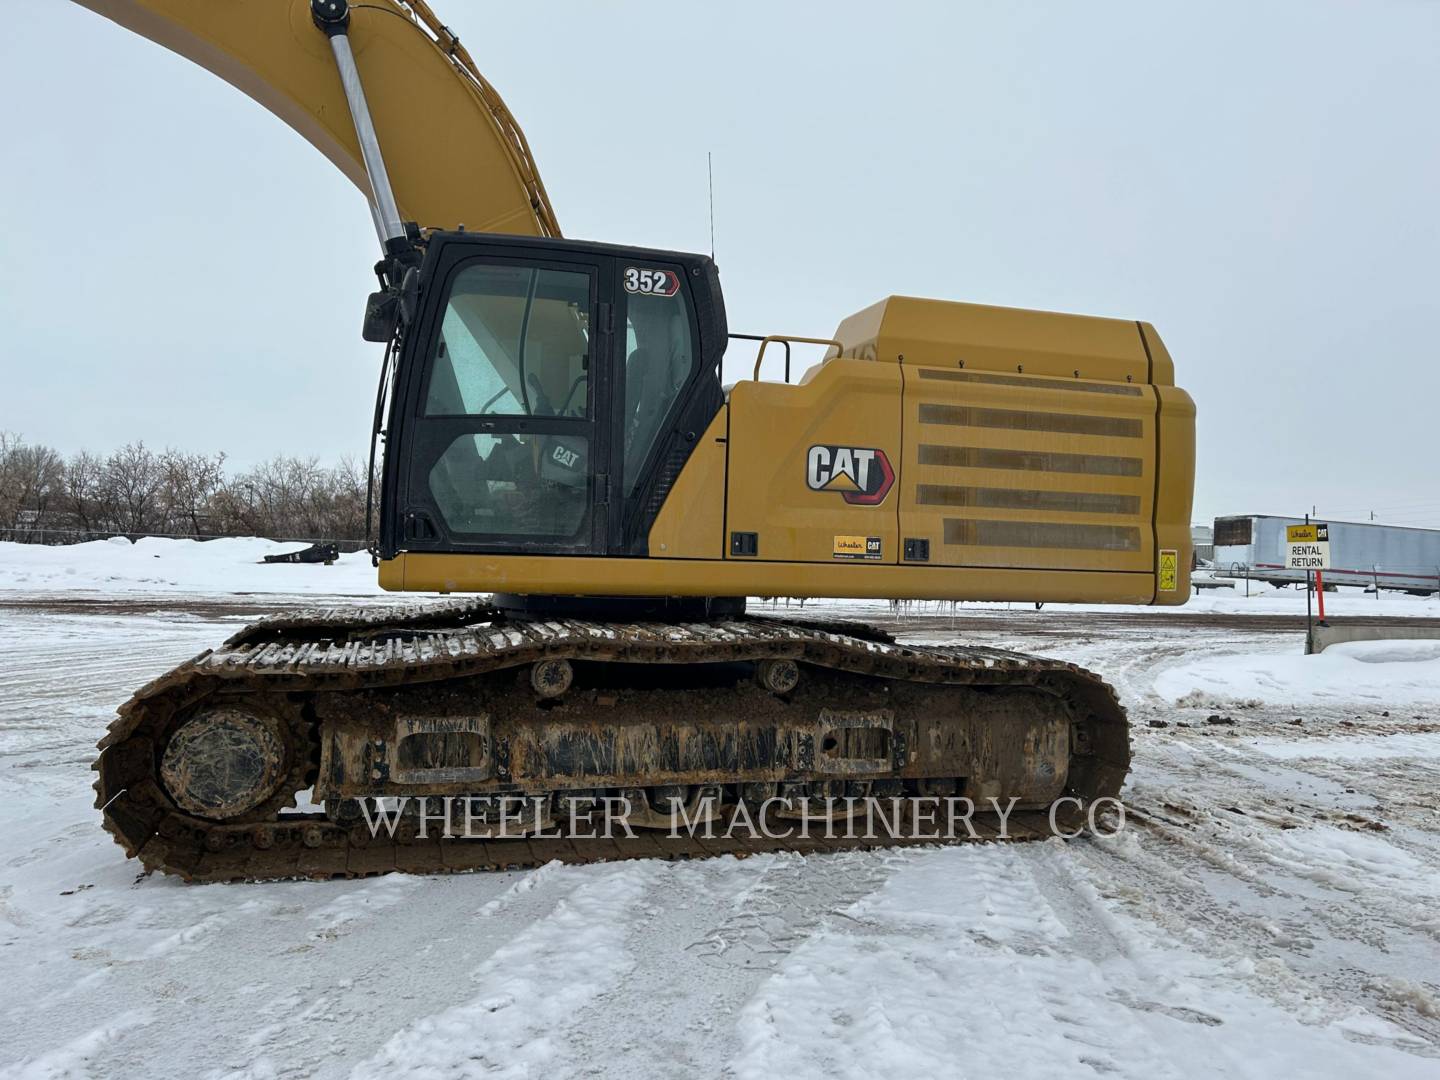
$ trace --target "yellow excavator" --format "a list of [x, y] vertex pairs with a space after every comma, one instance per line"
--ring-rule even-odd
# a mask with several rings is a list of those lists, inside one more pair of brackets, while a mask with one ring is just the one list
[[[865, 625], [746, 615], [746, 596], [1183, 604], [1188, 594], [1195, 410], [1154, 327], [1138, 322], [893, 296], [840, 321], [831, 338], [729, 333], [717, 269], [707, 256], [563, 239], [522, 131], [459, 41], [422, 0], [79, 0], [83, 5], [209, 69], [284, 119], [365, 192], [382, 248], [362, 333], [385, 348], [371, 443], [381, 458], [375, 555], [384, 589], [476, 598], [278, 614], [138, 690], [101, 740], [96, 789], [106, 828], [143, 865], [199, 881], [420, 872], [605, 859], [933, 841], [896, 823], [924, 816], [926, 799], [953, 828], [940, 839], [1041, 835], [1119, 792], [1130, 762], [1125, 712], [1099, 677], [1062, 662], [974, 646], [908, 647]], [[751, 377], [723, 386], [721, 361], [736, 339], [757, 352]], [[791, 383], [788, 352], [795, 341], [827, 346], [824, 359]], [[760, 379], [766, 354], [786, 359], [784, 382]]]

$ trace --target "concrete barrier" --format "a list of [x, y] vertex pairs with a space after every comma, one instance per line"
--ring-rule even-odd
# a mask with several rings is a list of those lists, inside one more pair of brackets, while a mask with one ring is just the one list
[[1404, 626], [1404, 620], [1396, 620], [1383, 624], [1358, 624], [1348, 623], [1326, 625], [1318, 623], [1314, 626], [1310, 652], [1315, 653], [1323, 652], [1328, 646], [1344, 642], [1384, 640], [1440, 640], [1440, 626], [1430, 625]]

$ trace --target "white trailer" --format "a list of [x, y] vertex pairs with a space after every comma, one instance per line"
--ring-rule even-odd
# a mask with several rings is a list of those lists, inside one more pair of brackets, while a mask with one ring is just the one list
[[[1332, 569], [1322, 572], [1325, 585], [1354, 585], [1428, 595], [1440, 591], [1440, 530], [1359, 523], [1328, 521]], [[1286, 526], [1305, 522], [1301, 517], [1266, 515], [1244, 515], [1216, 518], [1214, 524], [1214, 563], [1216, 576], [1254, 579], [1277, 585], [1306, 582], [1306, 571], [1286, 569]]]

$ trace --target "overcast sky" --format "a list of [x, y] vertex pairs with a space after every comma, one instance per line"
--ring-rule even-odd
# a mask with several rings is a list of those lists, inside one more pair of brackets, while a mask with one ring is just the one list
[[[892, 292], [1148, 320], [1158, 327], [1199, 410], [1195, 521], [1227, 513], [1303, 513], [1440, 526], [1440, 120], [1440, 3], [1267, 4], [507, 4], [435, 0], [525, 129], [566, 236], [706, 251], [706, 151], [715, 153], [716, 247], [733, 331], [829, 335], [841, 317]], [[372, 224], [359, 192], [286, 125], [210, 74], [71, 3], [7, 0], [0, 54], [5, 169], [0, 170], [1, 427], [65, 450], [112, 448], [129, 440], [225, 452], [241, 467], [281, 452], [334, 458], [364, 452], [380, 353], [357, 332], [375, 255]]]

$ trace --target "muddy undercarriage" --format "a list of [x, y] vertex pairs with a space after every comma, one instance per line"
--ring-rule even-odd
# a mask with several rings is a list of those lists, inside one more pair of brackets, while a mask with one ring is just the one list
[[1048, 835], [1053, 827], [1073, 828], [1089, 804], [1117, 795], [1130, 761], [1125, 716], [1106, 683], [1072, 665], [992, 649], [901, 646], [868, 628], [746, 617], [687, 623], [622, 623], [509, 617], [479, 602], [440, 606], [306, 612], [263, 621], [149, 684], [125, 705], [101, 745], [96, 788], [107, 828], [144, 866], [203, 881], [441, 871], [657, 856], [676, 857]]

